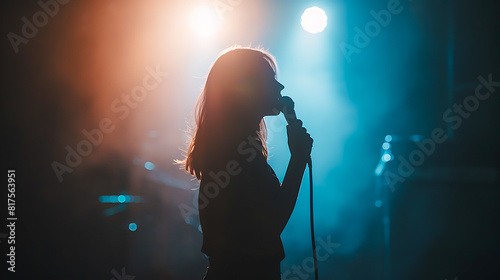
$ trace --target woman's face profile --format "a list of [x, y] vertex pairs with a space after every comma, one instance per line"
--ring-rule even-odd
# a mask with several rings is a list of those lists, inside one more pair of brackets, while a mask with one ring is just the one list
[[257, 82], [258, 84], [257, 89], [255, 93], [257, 96], [257, 109], [262, 116], [266, 116], [277, 115], [280, 113], [279, 103], [279, 99], [282, 97], [281, 92], [284, 88], [282, 84], [276, 80], [274, 71], [269, 64], [266, 63], [266, 67], [264, 67], [263, 71], [259, 71]]

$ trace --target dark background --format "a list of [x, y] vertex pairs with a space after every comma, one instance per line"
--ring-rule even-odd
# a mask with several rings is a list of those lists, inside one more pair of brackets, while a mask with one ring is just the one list
[[[196, 97], [183, 92], [198, 92], [202, 79], [188, 87], [189, 78], [203, 76], [209, 64], [198, 69], [193, 64], [213, 61], [215, 53], [196, 49], [204, 44], [188, 42], [186, 34], [178, 32], [180, 12], [203, 1], [70, 1], [26, 44], [21, 44], [16, 55], [7, 37], [8, 32], [21, 33], [23, 15], [29, 18], [40, 9], [36, 1], [5, 1], [1, 2], [1, 39], [2, 169], [5, 179], [2, 189], [2, 213], [7, 214], [7, 169], [16, 169], [16, 274], [6, 271], [7, 238], [1, 238], [1, 270], [10, 279], [110, 279], [125, 268], [126, 274], [141, 279], [202, 279], [207, 261], [200, 251], [202, 239], [196, 221], [186, 221], [179, 212], [179, 203], [191, 204], [195, 183], [171, 162], [181, 157], [180, 149], [186, 139], [184, 132]], [[323, 38], [332, 46], [323, 62], [337, 72], [326, 77], [341, 80], [345, 88], [344, 97], [355, 108], [356, 127], [347, 133], [336, 165], [319, 164], [317, 219], [318, 236], [330, 236], [344, 247], [319, 265], [321, 279], [496, 279], [500, 276], [499, 201], [500, 86], [454, 131], [443, 120], [442, 113], [474, 93], [480, 75], [500, 82], [500, 26], [498, 1], [401, 1], [405, 8], [361, 53], [352, 56], [352, 62], [346, 62], [338, 46], [341, 40], [353, 43], [354, 28], [371, 20], [369, 11], [384, 9], [389, 1], [242, 1], [228, 19], [241, 22], [217, 45], [216, 52], [235, 43], [262, 43], [276, 53], [285, 79], [288, 66], [296, 59], [286, 55], [291, 29], [298, 29], [299, 14], [308, 6], [342, 7], [336, 12], [342, 22], [340, 38], [327, 29]], [[83, 162], [59, 182], [51, 166], [54, 161], [64, 162], [67, 144], [74, 148], [83, 137], [80, 130], [96, 128], [103, 117], [111, 116], [108, 104], [142, 80], [145, 66], [154, 65], [156, 60], [166, 62], [169, 82], [157, 90], [171, 94], [149, 98], [126, 120], [112, 119], [116, 127]], [[435, 127], [448, 130], [448, 137], [413, 175], [397, 185], [395, 191], [376, 192], [376, 180], [373, 171], [380, 159], [380, 147], [386, 134], [430, 136]], [[287, 257], [282, 265], [283, 272], [310, 255], [306, 205], [307, 188], [302, 190], [303, 202], [284, 235]], [[109, 217], [103, 211], [116, 205], [99, 202], [99, 196], [124, 192], [146, 198], [144, 203], [127, 204], [125, 210]], [[330, 120], [313, 134], [319, 159], [322, 135], [334, 135], [343, 131], [337, 124], [348, 120]], [[412, 141], [394, 141], [392, 153], [406, 157], [416, 146]], [[390, 251], [384, 244], [383, 217], [391, 217]], [[147, 160], [161, 167], [161, 172], [149, 173], [142, 167]], [[305, 109], [302, 115], [312, 126], [315, 120]], [[397, 172], [398, 160], [387, 165], [387, 170]], [[140, 226], [135, 233], [127, 229], [133, 220]], [[376, 198], [385, 201], [382, 208], [372, 206]], [[111, 9], [122, 11], [116, 18], [107, 12]], [[350, 207], [332, 208], [339, 200]]]

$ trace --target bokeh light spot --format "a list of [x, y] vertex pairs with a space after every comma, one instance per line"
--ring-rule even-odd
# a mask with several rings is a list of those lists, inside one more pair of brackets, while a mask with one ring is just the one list
[[144, 165], [145, 169], [149, 170], [153, 170], [155, 167], [155, 165], [151, 162], [146, 162]]
[[137, 230], [137, 226], [136, 223], [130, 223], [129, 226], [129, 230], [132, 231], [136, 231]]
[[382, 160], [386, 162], [390, 161], [392, 160], [392, 156], [391, 155], [386, 153], [386, 154], [383, 155]]

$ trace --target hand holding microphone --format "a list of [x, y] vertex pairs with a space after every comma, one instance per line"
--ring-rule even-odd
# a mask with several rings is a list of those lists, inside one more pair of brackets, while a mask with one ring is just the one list
[[310, 135], [307, 131], [302, 125], [303, 124], [301, 120], [297, 119], [294, 109], [294, 103], [292, 99], [287, 96], [283, 96], [280, 100], [280, 106], [283, 113], [288, 124], [287, 127], [288, 143], [291, 155], [291, 157], [296, 159], [303, 160], [310, 162], [310, 155], [311, 153], [313, 140]]

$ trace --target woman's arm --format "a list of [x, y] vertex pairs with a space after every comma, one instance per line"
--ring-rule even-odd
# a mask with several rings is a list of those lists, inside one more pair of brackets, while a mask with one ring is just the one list
[[287, 125], [288, 143], [291, 154], [291, 156], [284, 179], [281, 185], [281, 194], [279, 200], [279, 223], [280, 233], [283, 231], [292, 213], [295, 206], [306, 165], [310, 157], [313, 140], [302, 125], [301, 121], [297, 120], [295, 124]]

